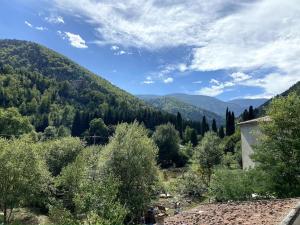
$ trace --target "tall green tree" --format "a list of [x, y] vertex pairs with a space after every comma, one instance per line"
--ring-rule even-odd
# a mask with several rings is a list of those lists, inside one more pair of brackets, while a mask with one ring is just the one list
[[202, 127], [201, 135], [204, 136], [207, 131], [208, 133], [209, 129], [209, 125], [208, 124], [205, 116], [203, 116], [202, 121], [202, 125], [201, 129]]
[[183, 123], [181, 114], [178, 112], [177, 111], [176, 123], [176, 127], [179, 132], [180, 137], [183, 138]]
[[183, 159], [181, 155], [180, 154], [180, 150], [179, 146], [180, 140], [179, 134], [178, 132], [172, 124], [168, 123], [163, 125], [157, 126], [155, 131], [152, 137], [159, 149], [158, 156], [158, 163], [164, 168], [170, 167], [174, 165], [178, 166], [182, 164]]
[[195, 148], [194, 159], [194, 163], [198, 164], [204, 173], [205, 179], [207, 186], [209, 186], [211, 178], [211, 176], [213, 172], [213, 168], [221, 163], [223, 153], [221, 145], [221, 141], [219, 137], [213, 132], [207, 132], [202, 139], [199, 145]]
[[221, 139], [223, 139], [225, 136], [224, 128], [225, 127], [221, 126], [219, 128], [218, 134]]
[[130, 224], [138, 222], [144, 211], [149, 205], [153, 197], [158, 183], [158, 168], [156, 164], [156, 158], [158, 150], [152, 139], [148, 137], [148, 133], [147, 130], [136, 122], [132, 124], [121, 124], [117, 126], [115, 134], [103, 151], [105, 152], [107, 160], [106, 165], [109, 174], [111, 174], [115, 177], [119, 178], [120, 182], [119, 194], [121, 203], [127, 206], [129, 211], [127, 221]]
[[212, 131], [216, 133], [218, 133], [218, 131], [216, 121], [217, 120], [213, 119], [212, 124]]
[[14, 139], [10, 140], [4, 139], [0, 139], [0, 208], [4, 215], [4, 224], [7, 224], [11, 221], [13, 209], [30, 203], [33, 199], [37, 198], [38, 194], [44, 189], [45, 189], [49, 180], [49, 175], [46, 168], [45, 163], [34, 144], [30, 141], [25, 139]]
[[[125, 206], [120, 203], [118, 196], [120, 185], [119, 180], [110, 174], [105, 173], [102, 164], [101, 148], [93, 146], [95, 147], [88, 147], [77, 156], [75, 160], [63, 169], [60, 175], [57, 179], [57, 187], [63, 194], [63, 205], [58, 208], [54, 205], [54, 210], [52, 209], [50, 214], [55, 223], [60, 224], [62, 220], [55, 215], [55, 211], [61, 212], [65, 211], [73, 212], [73, 216], [69, 214], [69, 219], [77, 222], [77, 224], [90, 224], [113, 225], [123, 224], [126, 213]], [[67, 224], [73, 223], [68, 220]], [[81, 217], [77, 216], [80, 213]], [[61, 218], [66, 220], [67, 218]]]
[[296, 93], [292, 93], [286, 97], [278, 97], [273, 100], [267, 109], [267, 113], [270, 117], [271, 121], [262, 123], [261, 128], [262, 134], [259, 135], [260, 141], [254, 152], [253, 159], [257, 162], [256, 166], [267, 173], [271, 177], [273, 191], [280, 197], [291, 197], [300, 195], [300, 147], [300, 98]]
[[101, 118], [96, 118], [92, 120], [91, 121], [89, 127], [89, 134], [90, 138], [88, 139], [89, 141], [90, 142], [94, 144], [102, 144], [107, 142], [108, 140], [108, 136], [109, 132], [108, 128], [104, 122]]
[[21, 115], [16, 108], [1, 109], [0, 107], [0, 134], [6, 136], [6, 137], [15, 136], [13, 135], [18, 136], [27, 133], [31, 132], [33, 129], [33, 127], [30, 122], [28, 118]]

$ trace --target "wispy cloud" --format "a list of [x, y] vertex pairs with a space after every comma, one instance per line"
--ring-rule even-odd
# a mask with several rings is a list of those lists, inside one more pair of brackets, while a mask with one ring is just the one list
[[47, 21], [48, 23], [55, 24], [64, 24], [65, 22], [62, 16], [52, 15], [49, 16], [44, 18], [46, 22]]
[[49, 30], [45, 27], [39, 26], [35, 26], [29, 22], [27, 21], [23, 22], [26, 23], [24, 24], [33, 29], [35, 29], [41, 31]]
[[171, 83], [175, 80], [171, 77], [169, 77], [163, 80], [163, 82], [167, 84], [170, 83]]
[[[221, 94], [225, 91], [237, 85], [246, 85], [247, 87], [247, 83], [251, 78], [251, 76], [247, 74], [241, 72], [237, 72], [229, 75], [230, 79], [228, 81], [222, 82], [218, 80], [214, 79], [211, 79], [209, 83], [211, 84], [210, 86], [201, 88], [201, 89], [195, 92], [198, 94], [210, 96], [217, 96]], [[249, 83], [248, 86], [250, 86]]]
[[125, 55], [131, 55], [132, 53], [133, 52], [129, 52], [124, 50], [120, 50], [120, 47], [116, 45], [112, 45], [110, 48], [113, 52], [113, 54], [119, 56], [127, 54]]
[[[265, 94], [276, 94], [283, 89], [287, 89], [289, 85], [300, 80], [300, 66], [299, 62], [300, 52], [300, 7], [299, 0], [284, 1], [280, 0], [245, 0], [241, 1], [229, 0], [205, 0], [201, 1], [189, 0], [164, 1], [150, 0], [146, 1], [126, 0], [117, 0], [113, 2], [106, 0], [102, 1], [86, 0], [55, 0], [56, 6], [66, 13], [79, 14], [89, 23], [93, 26], [98, 35], [98, 43], [129, 47], [144, 48], [152, 50], [168, 47], [189, 46], [193, 48], [191, 64], [182, 66], [178, 70], [210, 71], [223, 70], [251, 74], [252, 78], [247, 83], [262, 87]], [[276, 73], [272, 72], [261, 77], [250, 72], [259, 70], [263, 68], [275, 68]], [[280, 84], [280, 88], [274, 88], [274, 83]], [[227, 77], [231, 80], [236, 78]], [[280, 83], [281, 79], [285, 81]]]
[[85, 49], [83, 48], [88, 48], [87, 44], [86, 46], [86, 41], [78, 34], [70, 33], [72, 32], [67, 32], [57, 31], [58, 35], [63, 39], [67, 39], [71, 45], [72, 46], [76, 48], [80, 48]]
[[154, 84], [155, 82], [152, 78], [151, 76], [147, 76], [146, 79], [141, 83], [144, 84]]
[[33, 28], [33, 25], [27, 21], [24, 22], [28, 27]]
[[196, 84], [201, 84], [203, 82], [200, 80], [198, 81], [194, 81], [191, 83]]

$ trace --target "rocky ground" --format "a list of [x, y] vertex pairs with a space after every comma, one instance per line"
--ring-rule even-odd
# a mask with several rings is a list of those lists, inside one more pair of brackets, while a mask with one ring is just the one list
[[175, 216], [170, 217], [165, 220], [165, 225], [276, 225], [288, 214], [291, 209], [295, 207], [297, 203], [300, 199], [287, 199], [283, 200], [267, 200], [247, 202], [239, 202], [212, 204], [202, 204], [190, 210], [182, 212]]

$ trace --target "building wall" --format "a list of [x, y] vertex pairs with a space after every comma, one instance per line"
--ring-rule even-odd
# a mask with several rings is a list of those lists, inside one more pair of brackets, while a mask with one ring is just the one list
[[247, 169], [251, 167], [254, 167], [254, 163], [250, 157], [251, 154], [253, 154], [253, 145], [257, 144], [257, 138], [260, 133], [258, 125], [258, 123], [250, 123], [248, 124], [241, 124], [241, 131], [242, 151], [242, 155], [243, 169]]

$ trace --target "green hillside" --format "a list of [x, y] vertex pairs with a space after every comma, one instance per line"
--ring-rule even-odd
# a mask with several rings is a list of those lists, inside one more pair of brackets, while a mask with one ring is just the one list
[[[278, 96], [287, 96], [292, 92], [296, 92], [297, 95], [300, 96], [300, 81], [299, 81], [287, 90]], [[266, 112], [264, 112], [265, 107], [269, 105], [271, 103], [272, 99], [276, 98], [277, 96], [269, 100], [262, 105], [258, 108], [260, 112], [260, 115], [262, 115]]]
[[144, 101], [152, 106], [157, 108], [173, 114], [177, 114], [177, 112], [180, 112], [183, 118], [189, 120], [198, 121], [202, 121], [203, 116], [207, 116], [206, 117], [210, 124], [211, 124], [212, 120], [215, 119], [218, 125], [223, 124], [224, 123], [224, 119], [220, 116], [207, 110], [202, 109], [193, 105], [186, 103], [177, 99], [173, 97], [164, 96], [158, 97], [152, 97], [154, 98], [149, 97], [143, 98], [143, 95], [139, 97], [144, 100]]
[[[89, 123], [92, 119], [101, 117], [107, 125], [113, 125], [122, 122], [132, 122], [136, 120], [144, 123], [146, 127], [152, 129], [157, 125], [168, 122], [176, 123], [176, 116], [161, 112], [145, 105], [142, 101], [130, 94], [122, 90], [63, 56], [47, 48], [32, 42], [15, 40], [0, 40], [0, 107], [4, 108], [13, 107], [18, 108], [21, 114], [29, 117], [31, 122], [38, 131], [43, 131], [49, 125], [57, 127], [64, 126], [72, 130], [73, 135], [78, 136], [88, 129]], [[199, 126], [190, 122], [184, 123], [194, 127]]]

